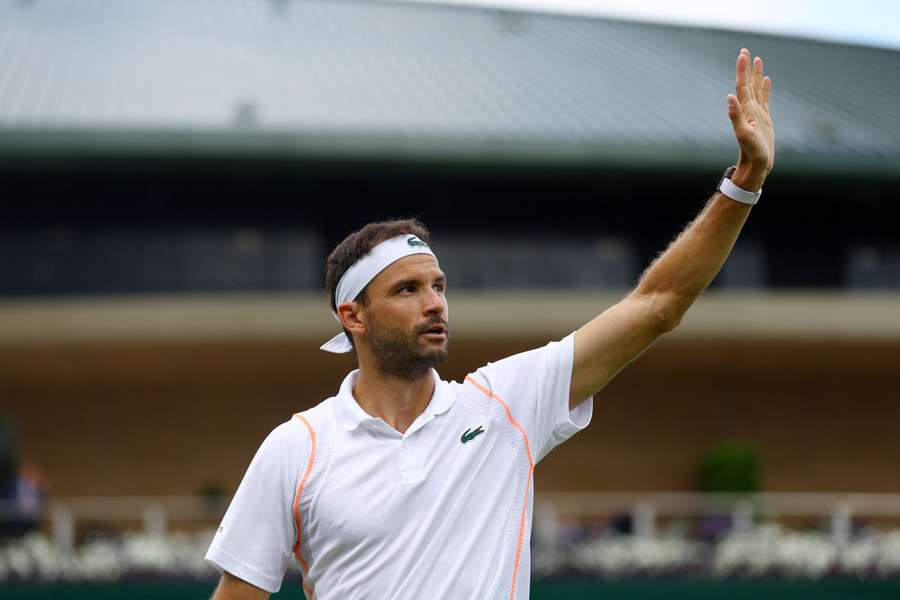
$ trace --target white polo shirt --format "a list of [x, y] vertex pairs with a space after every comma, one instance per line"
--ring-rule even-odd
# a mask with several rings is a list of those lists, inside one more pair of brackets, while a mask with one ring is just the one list
[[294, 417], [271, 432], [254, 457], [205, 556], [219, 568], [273, 594], [278, 591], [290, 560], [296, 560], [302, 569], [306, 598], [324, 600], [382, 599], [405, 600], [457, 598], [517, 600], [529, 598], [533, 468], [550, 450], [590, 423], [592, 398], [569, 412], [568, 401], [573, 359], [573, 334], [563, 340], [483, 366], [460, 383], [441, 381], [436, 374], [435, 392], [425, 410], [403, 434], [363, 411], [352, 395], [357, 370], [346, 376], [337, 395]]

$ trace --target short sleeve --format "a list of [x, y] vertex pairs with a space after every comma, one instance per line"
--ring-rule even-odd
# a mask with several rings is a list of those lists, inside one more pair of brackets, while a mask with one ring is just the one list
[[588, 425], [592, 416], [593, 398], [589, 397], [573, 410], [569, 410], [569, 397], [574, 355], [574, 333], [561, 340], [540, 348], [514, 355], [478, 369], [473, 376], [510, 407], [511, 415], [521, 423], [528, 437], [535, 464], [554, 448]]
[[292, 510], [293, 498], [302, 467], [307, 461], [310, 445], [307, 431], [295, 418], [274, 429], [261, 445], [249, 466], [204, 558], [220, 569], [271, 593], [279, 592], [284, 575], [293, 555], [293, 548], [297, 535]]

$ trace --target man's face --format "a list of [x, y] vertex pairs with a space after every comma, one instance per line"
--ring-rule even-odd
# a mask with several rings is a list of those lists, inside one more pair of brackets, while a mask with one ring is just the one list
[[364, 307], [367, 329], [365, 338], [381, 370], [388, 374], [406, 379], [411, 379], [423, 376], [432, 368], [447, 359], [449, 343], [448, 306], [445, 295], [446, 279], [433, 256], [421, 254], [409, 256], [399, 260], [380, 273], [367, 287], [368, 305]]

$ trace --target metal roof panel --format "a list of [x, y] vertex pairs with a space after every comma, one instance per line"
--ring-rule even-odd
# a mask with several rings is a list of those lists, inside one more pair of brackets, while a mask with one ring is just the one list
[[243, 144], [271, 153], [376, 157], [589, 163], [720, 164], [735, 154], [724, 96], [732, 87], [734, 58], [742, 45], [763, 56], [775, 85], [772, 106], [777, 128], [780, 169], [900, 172], [900, 52], [765, 35], [492, 9], [366, 1], [220, 0], [188, 3], [177, 0], [68, 0], [42, 1], [0, 0], [0, 152], [7, 155], [131, 149], [135, 153], [235, 151]]

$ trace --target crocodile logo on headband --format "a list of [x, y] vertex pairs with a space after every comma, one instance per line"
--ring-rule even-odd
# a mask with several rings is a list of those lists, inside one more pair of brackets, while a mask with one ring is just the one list
[[407, 241], [408, 245], [412, 247], [428, 247], [427, 244], [426, 244], [415, 237], [411, 237], [407, 239]]

